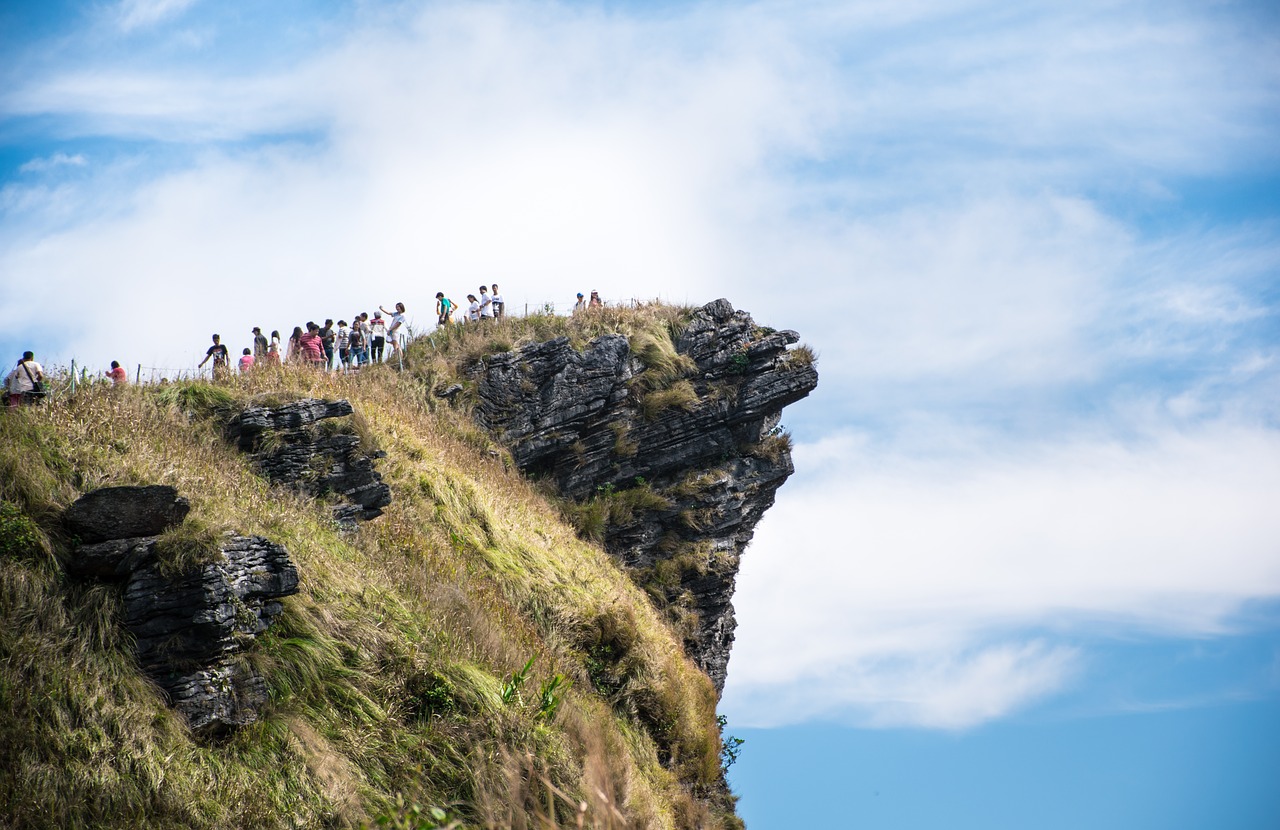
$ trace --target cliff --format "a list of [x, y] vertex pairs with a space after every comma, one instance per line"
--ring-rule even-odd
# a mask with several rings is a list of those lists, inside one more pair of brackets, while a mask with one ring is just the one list
[[7, 827], [359, 827], [377, 821], [406, 826], [740, 827], [724, 782], [715, 704], [732, 638], [732, 592], [737, 559], [792, 465], [777, 413], [816, 383], [810, 352], [720, 300], [701, 309], [654, 307], [608, 311], [572, 320], [547, 315], [440, 332], [412, 343], [405, 372], [382, 365], [345, 377], [288, 368], [224, 381], [126, 389], [94, 387], [0, 419], [0, 740], [9, 760], [0, 771], [0, 822]]
[[806, 396], [818, 383], [811, 352], [787, 350], [800, 339], [795, 332], [765, 330], [723, 298], [698, 309], [664, 341], [663, 332], [641, 338], [638, 351], [624, 334], [604, 334], [577, 351], [566, 336], [486, 357], [469, 372], [477, 385], [476, 419], [508, 447], [518, 467], [526, 474], [550, 478], [562, 494], [584, 506], [578, 523], [605, 546], [666, 611], [683, 635], [687, 651], [721, 690], [723, 686], [736, 623], [731, 602], [739, 560], [776, 491], [793, 471], [789, 441], [779, 428], [782, 408]]

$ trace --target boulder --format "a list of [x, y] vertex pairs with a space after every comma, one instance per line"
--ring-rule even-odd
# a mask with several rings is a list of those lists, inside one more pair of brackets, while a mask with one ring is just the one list
[[157, 535], [182, 522], [190, 511], [189, 501], [178, 495], [174, 488], [166, 485], [124, 486], [100, 488], [84, 495], [68, 508], [63, 515], [64, 522], [71, 534], [79, 538], [81, 542], [90, 543]]

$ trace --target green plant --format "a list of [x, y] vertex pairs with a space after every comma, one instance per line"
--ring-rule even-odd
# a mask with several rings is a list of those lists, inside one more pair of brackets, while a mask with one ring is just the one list
[[502, 686], [501, 696], [502, 704], [511, 705], [513, 701], [520, 702], [519, 691], [526, 681], [537, 655], [529, 658], [522, 668], [512, 673], [507, 682]]
[[728, 722], [725, 715], [717, 715], [717, 722], [722, 734], [722, 740], [720, 753], [721, 769], [726, 773], [737, 761], [740, 755], [742, 746], [746, 740], [732, 735], [724, 735], [723, 731]]
[[539, 693], [539, 706], [538, 717], [547, 720], [553, 719], [558, 708], [563, 701], [565, 694], [572, 685], [572, 681], [557, 673], [547, 680], [541, 687]]
[[0, 557], [32, 557], [44, 548], [43, 536], [36, 524], [15, 505], [8, 502], [0, 501]]
[[375, 818], [372, 825], [365, 823], [361, 826], [368, 828], [373, 827], [386, 828], [390, 830], [452, 830], [463, 826], [460, 820], [451, 820], [446, 810], [439, 807], [422, 808], [418, 803], [406, 804], [402, 795], [397, 795], [396, 802], [393, 808], [381, 814]]

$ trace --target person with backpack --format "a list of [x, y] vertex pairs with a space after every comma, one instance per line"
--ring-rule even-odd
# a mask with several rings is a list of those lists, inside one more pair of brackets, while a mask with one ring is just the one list
[[438, 326], [442, 326], [451, 321], [456, 305], [441, 292], [437, 292], [436, 297], [436, 310], [438, 317]]
[[15, 367], [5, 379], [5, 386], [8, 393], [8, 406], [13, 409], [24, 403], [29, 404], [35, 403], [44, 398], [44, 374], [41, 365], [34, 360], [33, 351], [25, 351]]

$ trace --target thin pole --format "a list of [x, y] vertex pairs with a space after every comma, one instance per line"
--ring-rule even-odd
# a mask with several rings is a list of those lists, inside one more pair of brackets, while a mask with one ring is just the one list
[[70, 366], [71, 382], [71, 393], [74, 394], [76, 390], [76, 367], [75, 360], [73, 359]]
[[135, 376], [135, 385], [140, 385], [140, 378], [141, 364], [138, 364]]

